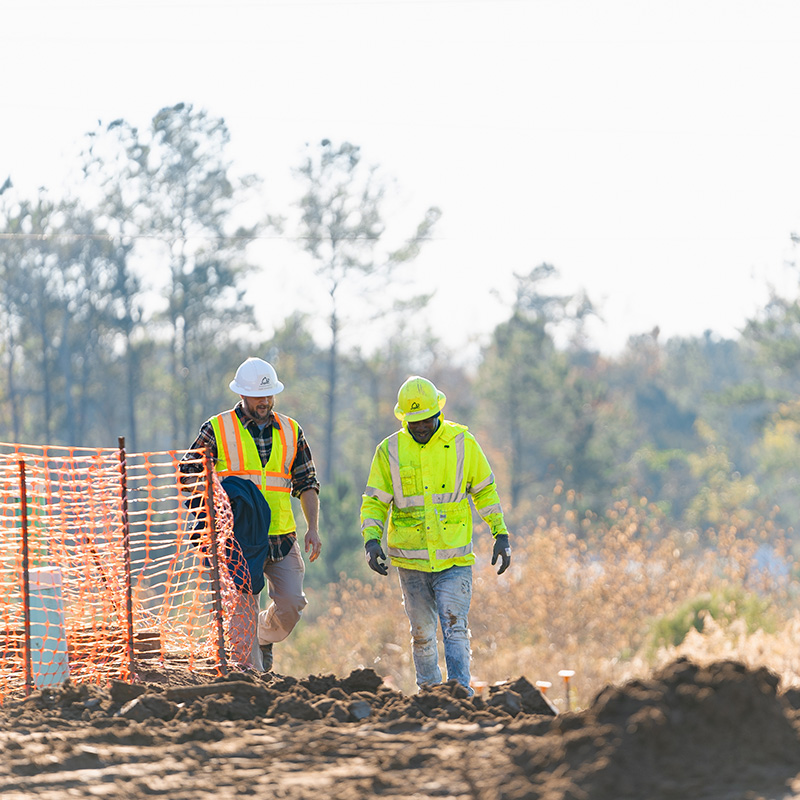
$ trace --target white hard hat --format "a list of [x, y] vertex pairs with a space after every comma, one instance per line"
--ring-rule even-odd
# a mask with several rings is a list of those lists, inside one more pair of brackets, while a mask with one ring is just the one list
[[229, 387], [234, 393], [248, 397], [262, 397], [276, 395], [285, 389], [284, 384], [279, 381], [274, 367], [269, 363], [259, 358], [251, 357], [242, 363], [237, 370], [234, 380], [230, 382]]

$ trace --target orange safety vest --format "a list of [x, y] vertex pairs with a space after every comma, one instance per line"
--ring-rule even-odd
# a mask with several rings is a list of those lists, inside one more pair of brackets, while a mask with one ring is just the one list
[[270, 508], [271, 516], [269, 535], [276, 535], [294, 532], [296, 528], [291, 502], [291, 468], [297, 454], [299, 426], [295, 420], [285, 415], [273, 412], [278, 428], [273, 430], [272, 446], [269, 460], [262, 466], [255, 440], [242, 424], [234, 409], [218, 415], [211, 420], [217, 444], [217, 460], [215, 469], [220, 478], [233, 475], [252, 481], [259, 487]]

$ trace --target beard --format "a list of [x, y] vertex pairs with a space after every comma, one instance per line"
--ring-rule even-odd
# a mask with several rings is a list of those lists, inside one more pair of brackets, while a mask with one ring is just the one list
[[267, 402], [261, 399], [251, 399], [245, 402], [245, 407], [248, 413], [255, 422], [262, 424], [268, 422], [272, 414], [273, 403]]

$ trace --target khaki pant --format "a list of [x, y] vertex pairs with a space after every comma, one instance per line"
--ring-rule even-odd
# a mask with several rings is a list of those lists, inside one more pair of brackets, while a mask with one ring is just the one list
[[262, 670], [263, 666], [259, 645], [284, 641], [297, 624], [307, 603], [303, 588], [305, 566], [297, 541], [282, 561], [265, 563], [264, 572], [269, 597], [272, 601], [267, 609], [259, 612], [259, 595], [241, 594], [230, 623], [231, 660]]

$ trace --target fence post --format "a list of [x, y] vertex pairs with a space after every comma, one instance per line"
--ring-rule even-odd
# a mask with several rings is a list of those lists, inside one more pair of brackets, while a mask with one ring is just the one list
[[121, 509], [123, 536], [122, 538], [125, 576], [126, 610], [128, 671], [132, 681], [135, 677], [134, 668], [134, 641], [132, 595], [131, 555], [130, 546], [130, 529], [128, 509], [127, 476], [127, 463], [124, 437], [120, 436], [118, 440], [118, 454], [120, 474], [121, 498]]
[[204, 453], [204, 464], [206, 472], [206, 497], [208, 520], [210, 529], [212, 573], [212, 588], [216, 621], [218, 650], [218, 657], [222, 674], [227, 675], [227, 662], [225, 650], [219, 562], [218, 545], [216, 531], [216, 521], [214, 501], [213, 478], [213, 466], [209, 448], [206, 446]]
[[31, 624], [30, 601], [29, 564], [28, 520], [27, 507], [27, 487], [25, 463], [23, 459], [19, 459], [20, 502], [21, 508], [21, 516], [23, 583], [24, 642], [24, 660], [25, 688], [26, 696], [30, 695], [33, 685], [31, 646]]

